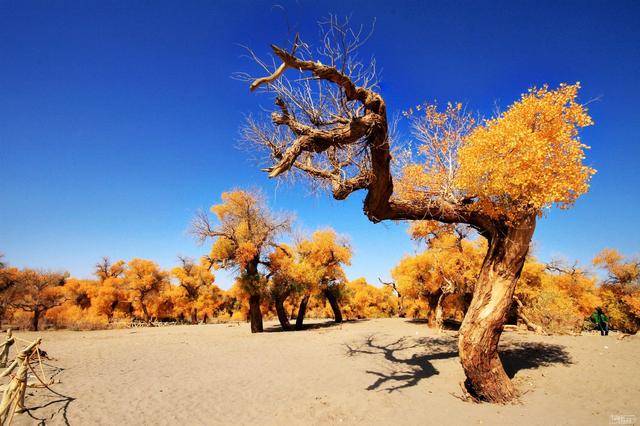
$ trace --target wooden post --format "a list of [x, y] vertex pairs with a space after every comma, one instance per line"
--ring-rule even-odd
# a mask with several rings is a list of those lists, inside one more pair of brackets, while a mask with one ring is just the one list
[[12, 330], [8, 329], [6, 333], [6, 341], [1, 344], [2, 348], [0, 352], [0, 368], [6, 368], [7, 366], [10, 347], [15, 343], [15, 339], [12, 335]]
[[18, 354], [13, 362], [0, 374], [0, 378], [8, 376], [14, 369], [19, 368], [16, 374], [11, 380], [4, 392], [0, 404], [0, 425], [9, 424], [17, 408], [25, 409], [24, 401], [27, 383], [27, 375], [29, 367], [29, 359], [36, 347], [41, 343], [41, 339], [38, 338]]

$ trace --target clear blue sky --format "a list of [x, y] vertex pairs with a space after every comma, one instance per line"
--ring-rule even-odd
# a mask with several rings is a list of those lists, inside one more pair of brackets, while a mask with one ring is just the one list
[[[250, 94], [245, 84], [229, 78], [234, 71], [254, 70], [238, 44], [248, 45], [262, 53], [288, 37], [287, 22], [311, 40], [317, 32], [315, 21], [329, 13], [352, 16], [353, 22], [366, 24], [377, 18], [376, 31], [363, 53], [375, 55], [383, 71], [381, 90], [391, 111], [398, 111], [425, 100], [458, 100], [488, 115], [496, 102], [504, 108], [531, 85], [582, 81], [582, 100], [602, 97], [589, 107], [597, 125], [584, 131], [583, 140], [592, 147], [587, 161], [598, 170], [590, 190], [570, 212], [553, 211], [538, 224], [535, 253], [544, 260], [557, 255], [586, 262], [603, 247], [612, 246], [630, 254], [639, 251], [640, 174], [637, 169], [640, 156], [640, 1], [381, 2], [311, 1], [282, 2], [288, 17], [273, 2], [117, 1], [5, 1], [0, 1], [0, 249], [12, 265], [70, 270], [75, 276], [89, 276], [93, 264], [104, 254], [114, 258], [150, 257], [166, 267], [175, 263], [176, 254], [195, 256], [205, 253], [185, 232], [195, 210], [216, 203], [222, 191], [236, 187], [262, 187], [275, 208], [296, 211], [301, 226], [308, 229], [329, 225], [350, 236], [356, 255], [349, 276], [384, 277], [403, 254], [415, 251], [402, 226], [394, 223], [371, 225], [361, 212], [361, 196], [337, 203], [327, 195], [308, 196], [302, 187], [279, 187], [258, 171], [245, 152], [235, 149], [243, 114], [270, 106], [268, 98]], [[230, 277], [220, 273], [219, 283], [227, 288]]]

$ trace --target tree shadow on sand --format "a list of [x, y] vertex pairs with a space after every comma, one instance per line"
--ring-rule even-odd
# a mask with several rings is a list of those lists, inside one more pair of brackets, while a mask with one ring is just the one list
[[54, 379], [64, 371], [64, 368], [54, 366], [47, 363], [43, 363], [44, 368], [49, 374], [50, 382], [43, 386], [28, 389], [26, 401], [27, 403], [22, 415], [27, 415], [35, 422], [32, 424], [45, 425], [49, 423], [69, 425], [68, 411], [71, 404], [76, 398], [60, 393], [51, 387], [55, 381]]
[[[70, 404], [75, 400], [75, 398], [63, 395], [48, 402], [41, 403], [40, 405], [28, 407], [25, 409], [25, 413], [40, 425], [46, 425], [48, 421], [54, 422], [57, 424], [62, 424], [69, 425], [68, 412]], [[52, 413], [44, 417], [40, 417], [39, 410], [45, 410], [52, 411]], [[62, 417], [61, 419], [57, 418], [58, 414]]]
[[560, 364], [567, 365], [572, 364], [572, 360], [565, 347], [560, 345], [537, 342], [512, 342], [500, 348], [499, 352], [505, 371], [510, 378], [513, 378], [518, 371], [529, 369], [535, 369], [549, 366], [553, 364]]
[[[364, 355], [380, 356], [387, 361], [387, 371], [375, 371], [369, 370], [365, 372], [376, 377], [375, 381], [365, 389], [392, 392], [418, 385], [421, 381], [440, 373], [430, 361], [453, 358], [458, 356], [457, 338], [450, 336], [419, 338], [410, 338], [404, 337], [388, 343], [384, 343], [374, 335], [370, 335], [362, 343], [355, 345], [345, 344], [346, 350], [346, 355], [350, 357]], [[572, 364], [570, 356], [565, 350], [563, 346], [558, 345], [532, 342], [515, 342], [504, 345], [500, 348], [500, 356], [509, 377], [513, 377], [518, 371], [526, 369], [534, 369], [555, 364]], [[411, 354], [403, 355], [403, 351], [411, 351], [415, 349], [421, 352]]]
[[279, 324], [263, 328], [265, 332], [290, 332], [310, 330], [339, 327], [345, 324], [364, 322], [369, 321], [368, 319], [352, 319], [350, 320], [346, 320], [341, 323], [337, 323], [333, 320], [329, 320], [321, 322], [312, 323], [304, 324], [301, 330], [296, 330], [293, 324], [291, 330], [284, 330]]
[[[346, 345], [347, 351], [347, 356], [368, 355], [382, 355], [389, 364], [389, 372], [385, 372], [366, 370], [367, 373], [377, 377], [375, 381], [365, 389], [370, 390], [384, 390], [390, 393], [399, 390], [417, 385], [422, 380], [440, 373], [431, 363], [432, 360], [451, 358], [457, 356], [457, 344], [455, 339], [443, 337], [411, 339], [404, 337], [389, 343], [377, 343], [375, 334], [367, 337], [363, 343], [356, 346]], [[416, 348], [428, 348], [428, 354], [413, 354], [408, 358], [402, 357], [401, 353]]]
[[[448, 318], [443, 320], [443, 329], [446, 330], [456, 331], [460, 329], [462, 323], [463, 322]], [[428, 325], [430, 320], [424, 318], [408, 318], [404, 321], [411, 324]]]

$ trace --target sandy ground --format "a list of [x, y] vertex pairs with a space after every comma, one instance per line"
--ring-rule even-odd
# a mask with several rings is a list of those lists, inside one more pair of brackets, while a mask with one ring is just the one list
[[[69, 400], [38, 390], [26, 399], [29, 407], [45, 406], [29, 412], [34, 417], [46, 420], [47, 424], [171, 424], [464, 424], [608, 425], [611, 421], [610, 415], [635, 415], [640, 420], [640, 339], [635, 336], [620, 340], [615, 336], [601, 337], [597, 335], [544, 337], [527, 333], [505, 332], [501, 344], [505, 367], [523, 393], [520, 404], [504, 406], [468, 403], [458, 399], [463, 373], [458, 361], [454, 333], [437, 334], [423, 324], [397, 319], [382, 319], [335, 325], [316, 323], [316, 328], [291, 333], [271, 332], [251, 336], [248, 324], [183, 326], [81, 332], [67, 331], [41, 332], [44, 348], [54, 360], [50, 362], [64, 369], [56, 377], [61, 381], [53, 387], [60, 393], [75, 398]], [[22, 413], [17, 419], [17, 424], [34, 424], [38, 422]], [[31, 340], [35, 334], [22, 332], [17, 335]], [[268, 323], [267, 327], [277, 331], [275, 324]]]

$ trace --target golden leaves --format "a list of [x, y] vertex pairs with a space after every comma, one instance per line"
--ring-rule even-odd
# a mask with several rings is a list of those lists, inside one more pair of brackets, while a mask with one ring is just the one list
[[495, 208], [492, 214], [501, 214], [511, 218], [527, 212], [538, 212], [555, 204], [562, 208], [569, 208], [578, 197], [588, 190], [589, 181], [595, 170], [583, 164], [587, 147], [580, 140], [577, 129], [593, 124], [585, 107], [576, 101], [580, 85], [561, 85], [557, 90], [549, 90], [547, 86], [537, 89], [532, 89], [500, 116], [486, 121], [471, 132], [458, 152], [460, 168], [456, 177], [456, 185], [468, 194], [478, 197], [483, 203], [483, 208]]
[[360, 278], [347, 283], [345, 292], [347, 296], [344, 301], [342, 308], [343, 313], [347, 319], [377, 318], [388, 317], [394, 315], [398, 308], [398, 300], [388, 286], [381, 288], [370, 285], [364, 278]]
[[167, 273], [161, 270], [158, 264], [150, 260], [135, 258], [128, 262], [127, 267], [124, 273], [124, 282], [127, 288], [137, 293], [139, 297], [143, 297], [149, 293], [157, 293], [169, 285]]
[[215, 239], [208, 259], [216, 269], [231, 266], [238, 266], [243, 270], [251, 263], [255, 267], [260, 260], [260, 256], [264, 254], [277, 235], [289, 230], [291, 219], [287, 217], [280, 217], [272, 213], [267, 206], [265, 200], [259, 192], [237, 190], [222, 193], [222, 202], [211, 207], [211, 211], [216, 215], [219, 223], [215, 228], [208, 231], [210, 237]]
[[[467, 241], [454, 234], [452, 230], [445, 226], [439, 227], [432, 222], [426, 220], [423, 227], [416, 229], [420, 238], [424, 235], [423, 231], [428, 231], [430, 236], [428, 249], [414, 256], [405, 256], [392, 271], [392, 275], [402, 293], [411, 298], [421, 298], [436, 293], [445, 287], [449, 287], [451, 292], [459, 294], [471, 292], [486, 251], [486, 245], [485, 240]], [[435, 228], [436, 233], [432, 233]]]
[[313, 233], [310, 238], [301, 240], [297, 245], [296, 249], [301, 259], [301, 266], [302, 270], [305, 275], [305, 281], [312, 286], [316, 286], [321, 282], [326, 282], [340, 280], [345, 280], [345, 275], [342, 266], [351, 264], [352, 250], [345, 238], [339, 236], [333, 229], [329, 228], [328, 229], [318, 230]]
[[396, 196], [409, 201], [442, 201], [458, 203], [462, 200], [473, 200], [475, 208], [491, 216], [515, 219], [522, 214], [540, 213], [544, 209], [554, 205], [568, 209], [589, 187], [589, 180], [596, 171], [584, 164], [586, 146], [579, 139], [579, 128], [594, 124], [585, 107], [576, 100], [580, 86], [578, 82], [573, 85], [563, 84], [553, 91], [547, 87], [532, 88], [502, 114], [479, 124], [458, 104], [449, 104], [442, 112], [434, 105], [424, 105], [419, 109], [420, 115], [413, 120], [414, 135], [420, 143], [418, 149], [423, 161], [406, 164], [395, 186]]

